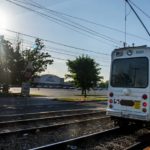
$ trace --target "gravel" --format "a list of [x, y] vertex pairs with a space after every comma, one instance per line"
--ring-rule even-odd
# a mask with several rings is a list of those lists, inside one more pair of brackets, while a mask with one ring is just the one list
[[20, 135], [16, 135], [4, 137], [0, 137], [0, 149], [15, 150], [22, 150], [29, 149], [35, 147], [41, 146], [43, 145], [52, 143], [60, 141], [65, 140], [83, 135], [99, 131], [102, 131], [106, 129], [112, 128], [113, 126], [111, 121], [96, 121], [93, 123], [87, 123], [89, 124], [84, 123], [76, 125], [66, 126], [60, 128], [54, 131], [55, 130], [49, 131], [40, 131], [38, 130], [34, 133], [32, 133], [28, 134], [28, 133]]
[[[0, 137], [0, 149], [3, 150], [24, 150], [29, 149], [40, 146], [57, 142], [84, 135], [89, 134], [100, 131], [104, 131], [104, 130], [113, 128], [113, 124], [111, 120], [110, 119], [108, 120], [104, 120], [87, 123], [82, 123], [78, 124], [68, 125], [61, 127], [58, 128], [54, 130], [39, 131], [41, 130], [37, 129], [35, 133], [26, 133], [18, 135], [12, 135]], [[130, 131], [126, 132], [126, 130], [123, 134], [119, 135], [113, 135], [109, 137], [104, 137], [100, 139], [97, 141], [91, 140], [90, 143], [76, 147], [77, 146], [73, 147], [79, 150], [121, 150], [126, 148], [130, 146], [134, 143], [135, 143], [138, 138], [139, 137], [145, 134], [150, 132], [149, 130], [145, 129], [140, 129], [140, 130], [133, 132]]]
[[150, 131], [146, 129], [141, 129], [137, 131], [136, 131], [132, 133], [131, 131], [130, 134], [127, 130], [127, 132], [120, 135], [111, 136], [109, 137], [105, 137], [101, 139], [100, 139], [97, 141], [91, 141], [91, 143], [87, 145], [82, 146], [84, 145], [78, 147], [78, 150], [120, 150], [125, 149], [135, 143], [136, 143], [136, 142], [138, 138], [139, 137], [145, 134], [150, 133]]

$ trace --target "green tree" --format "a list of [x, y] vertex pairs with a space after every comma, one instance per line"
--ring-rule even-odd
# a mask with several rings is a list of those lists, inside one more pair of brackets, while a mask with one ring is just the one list
[[26, 72], [28, 68], [27, 66], [30, 64], [31, 66], [31, 77], [33, 80], [35, 76], [36, 77], [38, 74], [39, 73], [40, 73], [46, 70], [48, 65], [52, 64], [53, 62], [52, 58], [51, 60], [51, 55], [49, 55], [49, 54], [42, 51], [44, 47], [44, 46], [43, 42], [39, 39], [37, 38], [35, 41], [34, 47], [31, 49], [27, 49], [22, 52], [24, 59], [25, 57], [26, 63], [26, 67], [25, 72]]
[[11, 69], [10, 68], [11, 72], [11, 84], [21, 85], [21, 84], [24, 80], [24, 73], [26, 65], [26, 62], [23, 56], [22, 55], [20, 48], [20, 44], [22, 43], [18, 42], [17, 45], [13, 51], [12, 56], [13, 61], [12, 65], [11, 62], [9, 65]]
[[1, 36], [0, 39], [0, 73], [1, 71], [0, 79], [0, 83], [7, 83], [7, 84], [11, 82], [11, 74], [12, 64], [14, 63], [13, 56], [14, 50], [11, 43], [9, 41], [5, 40], [3, 36]]
[[28, 80], [25, 76], [28, 70], [27, 68], [28, 67], [30, 62], [32, 64], [32, 68], [30, 71], [30, 78], [32, 79], [39, 73], [46, 70], [47, 69], [47, 65], [52, 64], [53, 60], [52, 60], [50, 55], [49, 54], [42, 51], [44, 47], [44, 45], [40, 39], [36, 39], [35, 41], [34, 48], [21, 51], [20, 48], [20, 44], [22, 44], [18, 42], [16, 47], [14, 48], [12, 45], [12, 43], [4, 39], [4, 37], [0, 37], [0, 73], [1, 71], [0, 79], [0, 83], [4, 83], [21, 85], [22, 82], [29, 80], [29, 77]]
[[99, 87], [104, 88], [108, 88], [108, 81], [104, 81], [106, 82], [103, 81], [101, 83], [100, 81]]
[[66, 75], [66, 78], [72, 78], [74, 82], [74, 84], [78, 87], [80, 87], [82, 91], [82, 96], [83, 94], [85, 98], [87, 95], [87, 89], [89, 92], [90, 88], [93, 88], [97, 86], [98, 80], [99, 82], [102, 78], [103, 77], [99, 76], [101, 68], [99, 68], [99, 66], [94, 60], [87, 56], [82, 55], [82, 56], [77, 57], [76, 59], [72, 61], [73, 60], [68, 60], [66, 64], [67, 64], [68, 68], [68, 71], [71, 73]]

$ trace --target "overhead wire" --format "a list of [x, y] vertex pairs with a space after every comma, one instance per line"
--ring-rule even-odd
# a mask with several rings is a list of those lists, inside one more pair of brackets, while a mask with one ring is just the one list
[[142, 9], [133, 2], [134, 1], [129, 0], [132, 5], [133, 5], [139, 10], [148, 18], [150, 19], [150, 15], [148, 14]]
[[[90, 35], [79, 31], [79, 30], [76, 30], [76, 29], [72, 28], [71, 27], [64, 24], [62, 24], [59, 22], [53, 20], [53, 22], [57, 23], [58, 24], [62, 26], [66, 27], [87, 37], [91, 38], [99, 42], [102, 42], [102, 44], [107, 44], [107, 45], [114, 46], [116, 47], [117, 46], [109, 43], [105, 41], [103, 41], [99, 39], [89, 35]], [[47, 17], [39, 14], [41, 16], [47, 18]], [[26, 3], [21, 1], [22, 3]], [[33, 5], [34, 7], [35, 5]], [[50, 18], [48, 18], [50, 20]], [[16, 1], [16, 0], [15, 0]], [[17, 1], [18, 1], [18, 0]], [[29, 3], [30, 4], [30, 3]]]
[[[67, 61], [69, 60], [67, 59], [60, 58], [58, 57], [53, 57], [53, 56], [50, 58], [61, 60], [66, 62]], [[108, 65], [103, 65], [99, 64], [99, 66], [108, 67], [110, 66]]]
[[[70, 56], [75, 58], [81, 55], [72, 55], [72, 54], [64, 53], [64, 52], [57, 51], [52, 49], [52, 50], [48, 48], [45, 51], [51, 52], [50, 53], [62, 54], [62, 55], [67, 55], [67, 56]], [[103, 60], [99, 58], [94, 58], [95, 59], [98, 60], [99, 62], [101, 62], [101, 63], [105, 63], [105, 62], [108, 63], [109, 62], [110, 63], [110, 61], [109, 60]], [[92, 57], [93, 58], [93, 57]]]
[[[51, 51], [53, 53], [64, 54], [62, 55], [72, 56], [76, 57], [82, 55], [90, 55], [87, 53], [80, 53], [80, 54], [73, 51], [70, 51], [65, 49], [53, 47], [46, 44], [45, 47], [45, 49]], [[31, 41], [30, 41], [26, 39], [25, 39], [22, 37], [23, 38], [19, 38], [19, 42], [20, 40], [22, 44], [22, 46], [26, 45], [26, 47], [31, 47], [31, 48], [33, 47], [33, 43], [35, 42]], [[95, 55], [95, 56], [93, 55], [91, 56], [95, 59], [98, 59], [98, 61], [105, 62], [110, 62], [110, 59], [107, 59], [107, 60], [100, 56]], [[6, 35], [5, 38], [6, 39], [7, 39], [16, 43], [16, 37], [12, 36], [5, 34]]]
[[141, 19], [140, 17], [135, 10], [132, 5], [129, 1], [130, 0], [125, 0], [126, 2], [134, 13], [135, 14], [137, 18], [140, 22], [143, 27], [148, 35], [150, 36], [150, 33], [144, 23]]
[[[53, 48], [50, 48], [46, 45], [44, 50], [42, 51], [47, 52], [51, 55], [52, 59], [54, 56], [50, 53], [57, 53], [55, 54], [65, 55], [71, 57], [69, 56], [74, 57], [71, 59], [75, 58], [74, 59], [79, 56], [81, 55], [73, 55], [68, 53], [64, 53], [56, 50], [53, 50]], [[25, 40], [26, 39], [19, 39], [20, 42], [20, 40], [25, 42], [21, 44], [24, 44], [22, 45], [29, 48], [30, 50], [30, 46], [32, 49], [33, 45], [33, 42]], [[111, 62], [108, 60], [103, 60], [99, 58], [96, 58], [98, 59], [91, 57], [94, 59], [96, 59], [96, 62], [100, 62], [98, 63], [102, 65], [100, 66], [107, 66], [109, 65], [105, 65], [105, 61], [106, 63], [110, 62], [109, 63]], [[11, 35], [11, 38], [5, 37], [5, 39], [9, 40], [11, 42], [12, 41], [16, 41], [16, 39], [14, 39]], [[69, 60], [70, 58], [66, 59], [63, 59], [65, 62], [65, 60]], [[25, 47], [24, 49], [26, 49]], [[62, 58], [60, 59], [62, 60]]]
[[[71, 48], [73, 48], [72, 46]], [[92, 52], [91, 50], [90, 52]], [[19, 32], [19, 34], [20, 34], [20, 33]], [[64, 45], [63, 44], [63, 46], [64, 46]], [[80, 48], [80, 50], [81, 50], [81, 49]], [[83, 50], [83, 49], [82, 48], [82, 50]], [[88, 49], [88, 51], [89, 51], [89, 50]]]
[[[115, 43], [115, 42], [118, 43], [118, 40], [116, 40], [106, 35], [98, 33], [98, 32], [91, 29], [80, 24], [67, 19], [68, 18], [64, 18], [64, 16], [63, 19], [68, 21], [71, 22], [71, 23], [76, 25], [84, 29], [86, 29], [91, 32], [93, 32], [93, 33], [98, 35], [102, 38], [107, 39], [105, 40], [109, 40]], [[28, 1], [23, 2], [25, 1], [16, 0], [14, 1], [18, 1], [22, 3], [31, 5], [40, 9], [45, 10], [46, 10], [52, 14], [54, 14], [54, 15], [59, 17], [62, 18], [62, 16], [63, 15], [61, 15], [58, 13], [43, 6], [38, 3], [32, 1], [26, 2]], [[120, 40], [119, 43], [121, 42]]]
[[[27, 9], [36, 13], [45, 17], [47, 17], [53, 20], [53, 22], [58, 23], [58, 22], [61, 23], [68, 25], [79, 30], [81, 30], [88, 33], [89, 34], [94, 35], [92, 36], [96, 36], [103, 39], [116, 44], [119, 45], [120, 45], [120, 42], [122, 41], [118, 41], [110, 37], [103, 34], [101, 34], [97, 32], [86, 27], [76, 23], [72, 22], [71, 21], [67, 22], [63, 20], [61, 20], [57, 18], [50, 16], [46, 14], [33, 9], [20, 4], [15, 2], [16, 1], [21, 3], [23, 1], [13, 0], [5, 0], [12, 3], [23, 8]], [[25, 3], [24, 1], [23, 3]]]
[[[28, 0], [30, 1], [28, 2], [27, 3], [33, 6], [35, 6], [41, 9], [44, 9], [50, 12], [58, 15], [65, 16], [75, 19], [88, 23], [92, 24], [105, 28], [118, 32], [125, 34], [124, 31], [122, 31], [118, 29], [108, 26], [98, 23], [94, 22], [90, 20], [84, 19], [86, 18], [81, 18], [66, 14], [67, 13], [64, 13], [57, 11], [47, 8], [40, 4], [32, 0]], [[130, 36], [138, 38], [142, 40], [149, 41], [149, 40], [145, 38], [138, 35], [137, 35], [130, 33], [126, 32], [127, 35]], [[150, 17], [150, 16], [141, 9], [142, 12], [146, 15], [148, 16], [146, 17]], [[133, 2], [132, 3], [135, 5]], [[138, 7], [137, 5], [136, 7]], [[139, 7], [138, 9], [140, 9]]]
[[[70, 45], [69, 45], [62, 43], [50, 40], [42, 38], [39, 39], [41, 39], [41, 40], [46, 42], [51, 43], [62, 46], [70, 48], [81, 51], [84, 51], [97, 54], [106, 56], [110, 56], [110, 54], [106, 53], [99, 52], [90, 50], [88, 49], [77, 47]], [[9, 32], [15, 33], [19, 34], [18, 33], [24, 36], [36, 39], [36, 38], [40, 38], [38, 37], [31, 35], [23, 33], [8, 29], [5, 28], [5, 30]]]

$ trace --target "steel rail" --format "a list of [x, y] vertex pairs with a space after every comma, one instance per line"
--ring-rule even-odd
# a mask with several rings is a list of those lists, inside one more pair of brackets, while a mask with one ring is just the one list
[[70, 114], [66, 115], [65, 113], [65, 115], [61, 115], [46, 117], [39, 118], [35, 117], [37, 118], [24, 119], [20, 120], [19, 118], [19, 120], [15, 120], [9, 121], [0, 122], [0, 127], [11, 126], [22, 125], [23, 123], [23, 125], [31, 123], [35, 123], [41, 121], [41, 122], [44, 121], [51, 121], [49, 122], [55, 121], [59, 119], [70, 119], [80, 117], [78, 118], [83, 117], [98, 116], [105, 115], [105, 112], [88, 112], [88, 113]]
[[0, 136], [4, 136], [14, 134], [18, 134], [29, 133], [42, 131], [47, 130], [45, 131], [49, 130], [53, 130], [57, 128], [65, 126], [69, 126], [77, 124], [90, 123], [92, 123], [96, 121], [108, 120], [111, 118], [109, 117], [96, 117], [98, 118], [87, 119], [78, 121], [74, 121], [67, 123], [58, 123], [50, 125], [44, 125], [37, 127], [31, 127], [24, 129], [7, 130], [5, 130], [0, 132]]
[[37, 116], [42, 115], [40, 116], [45, 115], [57, 115], [66, 113], [69, 114], [67, 113], [72, 114], [76, 113], [89, 112], [95, 112], [106, 111], [103, 109], [97, 109], [99, 110], [95, 109], [97, 110], [91, 109], [77, 109], [73, 110], [67, 110], [53, 111], [36, 112], [32, 113], [18, 114], [1, 115], [0, 116], [0, 120], [7, 120], [5, 119], [10, 120], [12, 120], [14, 118], [24, 118], [22, 119], [27, 118], [29, 118], [33, 116]]
[[73, 149], [73, 146], [75, 149], [75, 146], [77, 150], [78, 148], [76, 147], [82, 143], [90, 143], [90, 140], [94, 140], [92, 139], [96, 140], [105, 136], [111, 136], [109, 135], [120, 133], [121, 129], [118, 127], [111, 129], [100, 132], [98, 132], [91, 134], [86, 135], [75, 138], [74, 138], [67, 140], [55, 143], [42, 146], [30, 149], [31, 150], [57, 150], [61, 149], [59, 150]]
[[138, 142], [125, 149], [126, 150], [141, 150], [145, 148], [150, 145], [150, 143], [141, 141]]
[[[75, 138], [54, 143], [45, 145], [38, 147], [36, 147], [29, 150], [59, 150], [59, 149], [64, 150], [68, 149], [69, 150], [81, 148], [82, 149], [88, 149], [84, 147], [92, 141], [92, 140], [97, 141], [104, 137], [104, 138], [112, 136], [118, 136], [122, 135], [131, 134], [131, 132], [133, 132], [139, 129], [139, 127], [135, 125], [129, 125], [128, 127], [124, 128], [117, 127], [107, 130], [101, 132], [97, 132], [92, 134], [87, 134], [89, 135], [82, 136]], [[134, 146], [132, 145], [129, 150], [141, 150], [139, 149], [144, 148], [149, 145], [142, 145], [147, 143], [145, 143], [145, 142], [139, 145], [133, 145], [135, 146], [136, 146], [135, 149], [134, 149], [130, 149]]]

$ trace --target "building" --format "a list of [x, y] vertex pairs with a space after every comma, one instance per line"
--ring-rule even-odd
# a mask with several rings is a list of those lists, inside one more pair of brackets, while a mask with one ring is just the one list
[[34, 86], [45, 87], [53, 87], [58, 88], [63, 87], [64, 83], [64, 78], [61, 78], [55, 75], [47, 74], [43, 75], [40, 75], [42, 76], [35, 78], [33, 84]]

